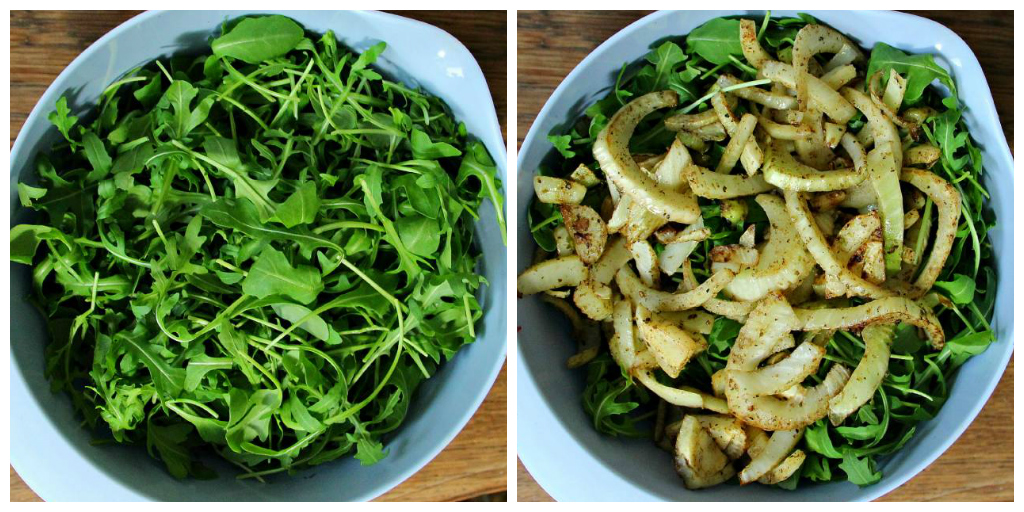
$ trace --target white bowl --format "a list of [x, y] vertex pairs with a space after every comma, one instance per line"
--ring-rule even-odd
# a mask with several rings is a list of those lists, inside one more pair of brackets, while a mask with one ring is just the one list
[[[81, 427], [67, 395], [50, 393], [44, 370], [43, 346], [48, 341], [42, 317], [24, 298], [30, 294], [30, 269], [23, 265], [11, 265], [11, 461], [27, 485], [47, 501], [184, 500], [221, 501], [323, 501], [372, 499], [405, 480], [438, 454], [465, 425], [484, 398], [502, 367], [506, 351], [506, 251], [491, 202], [485, 202], [480, 212], [476, 242], [483, 252], [481, 271], [490, 284], [480, 292], [484, 315], [477, 338], [418, 389], [405, 423], [385, 445], [391, 452], [383, 462], [364, 468], [351, 456], [266, 484], [233, 478], [234, 471], [227, 465], [216, 481], [174, 480], [161, 462], [151, 459], [140, 446], [91, 446], [91, 433]], [[497, 164], [502, 180], [506, 180], [504, 144], [487, 84], [476, 61], [465, 47], [450, 34], [424, 23], [380, 12], [263, 12], [287, 15], [311, 31], [322, 33], [331, 28], [345, 45], [361, 51], [382, 40], [389, 44], [376, 65], [406, 84], [420, 86], [443, 99], [470, 134], [482, 140]], [[35, 154], [46, 150], [59, 134], [45, 118], [61, 95], [67, 94], [75, 114], [81, 115], [94, 105], [104, 87], [124, 73], [155, 58], [205, 48], [224, 20], [253, 13], [228, 11], [154, 12], [139, 15], [100, 38], [69, 65], [42, 96], [17, 138], [11, 157], [11, 185], [12, 225], [24, 219], [25, 209], [18, 204], [16, 183], [33, 171]]]
[[[794, 492], [762, 485], [724, 485], [695, 492], [686, 490], [673, 468], [670, 457], [648, 440], [628, 440], [598, 435], [580, 404], [585, 372], [566, 370], [565, 361], [574, 351], [566, 321], [555, 311], [532, 296], [518, 301], [518, 364], [517, 368], [518, 454], [534, 478], [555, 499], [579, 501], [630, 501], [653, 500], [686, 501], [831, 501], [872, 500], [901, 485], [941, 455], [961, 434], [980, 411], [999, 380], [1013, 351], [1013, 164], [986, 79], [974, 54], [956, 34], [939, 24], [920, 17], [892, 12], [809, 12], [868, 48], [881, 41], [910, 52], [936, 54], [938, 61], [952, 71], [962, 101], [967, 107], [964, 117], [970, 132], [982, 149], [985, 165], [984, 180], [1000, 223], [989, 233], [996, 253], [998, 284], [993, 323], [997, 341], [960, 368], [947, 403], [935, 419], [920, 424], [914, 437], [901, 451], [881, 461], [882, 481], [863, 489], [848, 482], [801, 486]], [[532, 193], [532, 173], [552, 149], [545, 137], [552, 129], [569, 124], [582, 115], [585, 108], [608, 93], [622, 64], [643, 58], [652, 43], [666, 37], [684, 35], [712, 18], [743, 13], [760, 20], [764, 11], [705, 11], [697, 12], [659, 12], [639, 20], [611, 37], [580, 63], [557, 88], [536, 119], [519, 153], [517, 182], [518, 206], [518, 257], [520, 273], [531, 259], [534, 247], [525, 216]], [[796, 16], [796, 12], [773, 12], [773, 16]]]

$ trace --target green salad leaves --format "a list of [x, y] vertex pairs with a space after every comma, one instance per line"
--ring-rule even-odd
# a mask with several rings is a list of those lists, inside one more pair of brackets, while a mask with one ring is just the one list
[[[961, 196], [961, 214], [953, 248], [928, 299], [942, 325], [947, 340], [942, 350], [933, 351], [915, 327], [903, 323], [897, 326], [887, 373], [872, 399], [837, 427], [824, 418], [808, 427], [799, 447], [808, 455], [799, 470], [777, 486], [793, 490], [799, 483], [844, 480], [867, 486], [882, 479], [883, 457], [897, 451], [913, 438], [920, 422], [934, 418], [948, 397], [958, 368], [971, 357], [982, 352], [996, 339], [989, 323], [994, 309], [996, 282], [992, 245], [986, 234], [996, 223], [982, 179], [984, 169], [981, 152], [968, 132], [953, 76], [928, 54], [913, 55], [879, 42], [868, 55], [867, 76], [893, 69], [906, 78], [905, 106], [922, 112], [921, 138], [940, 150], [941, 156], [930, 169], [954, 186]], [[710, 108], [707, 94], [721, 74], [728, 73], [748, 86], [763, 84], [743, 56], [738, 19], [718, 18], [698, 27], [685, 37], [658, 40], [642, 61], [624, 64], [609, 94], [589, 107], [584, 117], [548, 135], [554, 150], [538, 174], [566, 178], [582, 164], [599, 173], [593, 154], [594, 139], [616, 112], [632, 99], [668, 88], [680, 94], [678, 108], [656, 111], [640, 122], [630, 141], [630, 152], [641, 159], [663, 154], [676, 137], [662, 122], [666, 117], [681, 113], [700, 113]], [[605, 347], [587, 366], [582, 404], [599, 433], [631, 437], [648, 435], [658, 400], [624, 371], [617, 371]], [[737, 243], [745, 230], [753, 225], [757, 234], [767, 229], [765, 212], [750, 198], [718, 202], [700, 198], [704, 226], [711, 232], [688, 257], [697, 280], [702, 282], [712, 274], [712, 249]], [[718, 315], [705, 339], [708, 347], [692, 358], [678, 378], [658, 377], [674, 388], [689, 386], [710, 393], [711, 376], [724, 368], [742, 324]], [[756, 24], [758, 42], [781, 61], [790, 62], [796, 33], [806, 25], [819, 23], [813, 17], [771, 18], [769, 14]], [[820, 382], [834, 364], [855, 368], [865, 352], [865, 344], [859, 336], [840, 330], [824, 341], [826, 356], [811, 381]], [[536, 244], [547, 253], [555, 251], [555, 230], [564, 223], [558, 208], [533, 200], [526, 216]], [[690, 148], [694, 162], [713, 170], [725, 150], [725, 143], [706, 140]], [[608, 196], [607, 186], [590, 187], [582, 203], [599, 211]], [[865, 121], [861, 118], [849, 122], [851, 133], [864, 129]], [[864, 302], [859, 299], [837, 299], [848, 306]], [[666, 246], [651, 239], [656, 254]], [[818, 65], [827, 64], [827, 56], [815, 56]], [[928, 245], [923, 234], [917, 251]], [[925, 211], [935, 211], [929, 199]]]
[[476, 271], [480, 252], [474, 245], [474, 222], [485, 198], [494, 204], [503, 233], [502, 188], [493, 159], [438, 98], [389, 80], [371, 66], [386, 48], [383, 42], [360, 54], [341, 48], [331, 32], [313, 41], [296, 22], [281, 16], [243, 18], [211, 42], [212, 53], [163, 59], [131, 72], [105, 89], [93, 118], [76, 118], [62, 96], [50, 118], [63, 140], [37, 161], [38, 185], [18, 184], [21, 205], [35, 210], [34, 223], [19, 223], [11, 229], [11, 261], [32, 266], [33, 300], [46, 317], [52, 339], [46, 349], [46, 371], [54, 391], [67, 391], [87, 425], [115, 441], [143, 444], [178, 478], [212, 476], [200, 458], [215, 453], [253, 478], [310, 467], [350, 455], [369, 465], [386, 458], [385, 439], [404, 421], [418, 385], [474, 337], [482, 311], [475, 294], [487, 283]]

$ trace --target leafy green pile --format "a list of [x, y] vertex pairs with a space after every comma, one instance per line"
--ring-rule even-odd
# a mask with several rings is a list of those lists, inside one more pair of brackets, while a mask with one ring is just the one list
[[174, 57], [131, 72], [104, 90], [95, 120], [87, 124], [72, 115], [63, 96], [50, 118], [64, 138], [36, 162], [40, 186], [18, 183], [21, 204], [41, 213], [41, 224], [18, 224], [11, 229], [11, 260], [33, 266], [34, 301], [47, 318], [52, 339], [46, 349], [47, 371], [54, 391], [65, 390], [89, 427], [106, 431], [115, 442], [144, 443], [175, 477], [212, 475], [198, 457], [213, 451], [254, 478], [321, 464], [349, 454], [369, 465], [387, 456], [381, 439], [402, 424], [417, 386], [475, 336], [474, 323], [483, 315], [475, 294], [486, 281], [475, 271], [480, 252], [474, 245], [474, 224], [483, 198], [494, 203], [503, 233], [501, 186], [494, 163], [481, 142], [471, 141], [440, 99], [388, 80], [370, 67], [386, 47], [381, 42], [360, 55], [340, 48], [332, 32], [313, 42], [296, 22], [281, 16], [241, 19], [212, 42], [212, 54]]
[[[898, 325], [887, 376], [871, 401], [837, 428], [822, 419], [807, 429], [801, 447], [809, 454], [801, 470], [778, 486], [793, 490], [801, 479], [818, 482], [846, 479], [861, 486], [875, 483], [883, 476], [876, 468], [878, 457], [893, 453], [911, 439], [919, 422], [933, 418], [947, 399], [956, 370], [972, 356], [983, 352], [995, 339], [988, 322], [994, 309], [996, 283], [991, 242], [985, 234], [995, 225], [995, 216], [986, 204], [989, 195], [980, 183], [983, 171], [981, 153], [968, 134], [953, 78], [928, 55], [909, 55], [881, 42], [869, 53], [868, 76], [879, 70], [894, 69], [908, 78], [904, 106], [928, 106], [935, 110], [922, 127], [929, 142], [942, 150], [941, 160], [932, 170], [954, 185], [962, 197], [962, 211], [955, 244], [935, 288], [951, 300], [936, 310], [948, 340], [941, 351], [932, 351], [911, 325]], [[617, 110], [633, 98], [668, 88], [678, 93], [680, 108], [655, 112], [639, 125], [631, 141], [632, 154], [662, 154], [676, 135], [664, 127], [663, 119], [681, 112], [696, 112], [710, 108], [702, 92], [710, 90], [719, 74], [728, 72], [748, 83], [756, 80], [756, 70], [745, 62], [739, 42], [739, 19], [712, 19], [683, 38], [661, 41], [640, 63], [623, 64], [613, 89], [564, 132], [553, 133], [548, 137], [558, 153], [539, 174], [566, 177], [581, 163], [595, 170], [600, 169], [592, 155], [593, 141]], [[653, 416], [657, 398], [620, 371], [604, 351], [588, 365], [583, 405], [598, 431], [613, 436], [648, 437], [645, 421]], [[746, 216], [724, 218], [721, 203], [699, 198], [704, 222], [712, 233], [689, 258], [699, 281], [711, 276], [710, 250], [716, 246], [736, 243], [748, 225], [756, 224], [758, 233], [768, 228], [766, 214], [752, 198], [746, 200]], [[659, 371], [661, 379], [675, 387], [686, 385], [710, 392], [710, 375], [723, 368], [742, 324], [718, 316], [707, 339], [709, 348], [694, 358], [675, 382]], [[771, 18], [769, 13], [759, 25], [758, 38], [767, 52], [789, 62], [795, 36], [802, 27], [817, 20], [802, 13], [799, 18]], [[827, 355], [815, 378], [820, 381], [835, 362], [854, 369], [865, 351], [862, 339], [848, 332], [837, 332], [827, 344]], [[529, 227], [536, 242], [544, 251], [555, 251], [553, 232], [563, 221], [557, 207], [534, 200], [528, 210]], [[724, 150], [724, 144], [708, 142], [705, 153], [691, 153], [697, 164], [714, 169]], [[608, 193], [606, 187], [591, 187], [583, 203], [598, 209]], [[865, 126], [860, 114], [850, 124], [851, 131]], [[946, 96], [933, 83], [937, 80], [948, 89]], [[655, 242], [658, 254], [664, 247]]]

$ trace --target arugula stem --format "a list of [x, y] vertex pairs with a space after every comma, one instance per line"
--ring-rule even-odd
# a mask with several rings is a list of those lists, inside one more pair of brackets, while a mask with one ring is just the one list
[[768, 26], [769, 22], [771, 18], [771, 11], [767, 10], [764, 17], [757, 35], [758, 42], [762, 42], [764, 39], [764, 35]]
[[380, 383], [376, 386], [370, 395], [356, 405], [337, 415], [326, 419], [325, 423], [330, 424], [339, 423], [349, 418], [357, 413], [372, 401], [389, 382], [391, 377], [395, 370], [402, 354], [402, 345], [400, 343], [388, 371], [380, 380], [379, 378]]
[[771, 83], [770, 79], [765, 78], [732, 85], [719, 89], [717, 85], [712, 86], [709, 92], [686, 107], [681, 110], [680, 113], [687, 114], [697, 107], [717, 94], [728, 92], [744, 88], [757, 86]]
[[219, 258], [213, 260], [213, 262], [226, 268], [232, 271], [242, 274], [243, 276], [247, 276], [248, 272]]
[[312, 231], [316, 234], [320, 234], [331, 230], [351, 228], [356, 229], [367, 229], [379, 232], [384, 232], [385, 230], [381, 227], [375, 224], [357, 221], [338, 221], [333, 223], [322, 225]]
[[386, 135], [397, 137], [403, 135], [396, 130], [384, 129], [337, 129], [330, 133], [337, 135], [367, 134]]
[[715, 66], [709, 69], [701, 75], [700, 75], [699, 79], [704, 80], [713, 75], [730, 64], [728, 63], [723, 63]]
[[97, 222], [97, 231], [101, 240], [100, 245], [110, 254], [124, 261], [140, 267], [149, 269], [151, 268], [151, 264], [138, 259], [130, 257], [124, 252], [117, 249], [106, 237], [103, 228], [103, 222]]
[[[259, 124], [262, 129], [268, 132], [270, 129], [261, 118], [245, 106], [236, 100], [224, 94], [217, 92], [215, 92], [219, 100], [225, 101], [247, 115]], [[237, 137], [237, 134], [233, 133], [233, 137]]]
[[729, 58], [735, 66], [742, 70], [751, 75], [756, 75], [758, 70], [750, 66], [740, 60], [736, 57], [730, 54]]
[[212, 416], [215, 419], [219, 419], [219, 416], [217, 412], [203, 403], [196, 400], [184, 398], [180, 398], [172, 400], [166, 401], [161, 402], [165, 405], [170, 406], [174, 404], [181, 403], [189, 404], [198, 407], [202, 409]]
[[373, 165], [377, 165], [385, 168], [397, 170], [414, 174], [422, 174], [421, 170], [406, 165], [385, 163], [372, 160], [357, 158], [355, 158], [351, 161]]

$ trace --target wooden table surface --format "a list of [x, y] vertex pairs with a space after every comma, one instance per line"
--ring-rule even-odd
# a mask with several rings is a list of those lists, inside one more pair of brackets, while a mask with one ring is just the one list
[[[927, 469], [903, 485], [880, 499], [884, 501], [948, 501], [1013, 500], [1013, 359], [985, 407], [961, 438]], [[517, 23], [518, 60], [517, 65], [517, 135], [520, 146], [535, 117], [554, 89], [585, 56], [612, 35], [648, 12], [633, 11], [539, 12], [519, 11]], [[971, 11], [944, 12], [929, 11], [912, 13], [937, 21], [950, 28], [966, 41], [980, 61], [989, 82], [1010, 149], [1013, 150], [1013, 63], [1006, 53], [1013, 43], [1013, 15], [1009, 11], [1000, 13]], [[548, 501], [552, 500], [532, 478], [520, 461], [517, 476], [517, 497], [519, 501]]]
[[[379, 499], [415, 501], [448, 501], [474, 499], [504, 500], [507, 483], [507, 425], [506, 372], [503, 368], [486, 399], [467, 425], [444, 451], [412, 477]], [[11, 144], [40, 96], [61, 71], [91, 43], [138, 12], [134, 11], [59, 12], [55, 11], [12, 11], [10, 16], [11, 108]], [[453, 35], [469, 48], [480, 64], [494, 99], [503, 135], [506, 127], [507, 44], [505, 40], [507, 17], [505, 11], [470, 12], [407, 11], [399, 14], [438, 26]], [[27, 487], [12, 467], [10, 501], [39, 501], [38, 496]]]

